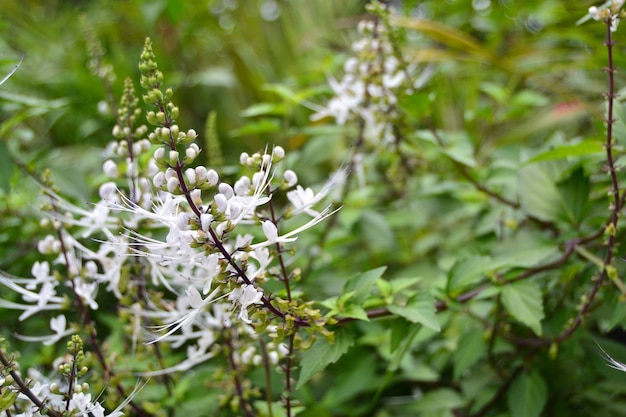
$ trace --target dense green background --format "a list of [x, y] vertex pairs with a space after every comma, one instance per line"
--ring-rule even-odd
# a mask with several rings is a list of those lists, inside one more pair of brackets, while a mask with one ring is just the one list
[[[599, 271], [586, 254], [577, 253], [545, 271], [535, 269], [558, 262], [571, 240], [600, 231], [608, 217], [608, 178], [603, 174], [604, 94], [607, 90], [605, 28], [598, 22], [575, 25], [592, 3], [564, 1], [456, 1], [397, 2], [400, 13], [427, 18], [434, 25], [415, 30], [410, 22], [396, 34], [406, 61], [422, 65], [432, 62], [437, 72], [424, 88], [401, 98], [403, 143], [399, 151], [365, 148], [366, 187], [354, 186], [341, 202], [345, 205], [326, 235], [321, 229], [298, 241], [300, 249], [322, 242], [322, 257], [306, 251], [295, 261], [306, 273], [301, 287], [310, 300], [338, 296], [349, 276], [386, 265], [385, 278], [398, 294], [403, 286], [447, 302], [447, 310], [438, 315], [439, 333], [398, 314], [371, 321], [352, 322], [341, 328], [348, 352], [297, 393], [308, 409], [302, 416], [447, 416], [626, 415], [626, 376], [606, 367], [595, 341], [618, 359], [626, 360], [626, 349], [618, 340], [626, 312], [617, 286], [603, 285], [591, 315], [572, 337], [550, 346], [535, 336], [539, 332], [548, 339], [560, 333]], [[125, 76], [138, 80], [137, 60], [146, 36], [152, 37], [159, 64], [181, 110], [181, 126], [204, 132], [210, 112], [216, 112], [219, 143], [205, 143], [207, 135], [200, 135], [206, 163], [229, 171], [241, 151], [258, 151], [268, 142], [283, 145], [291, 155], [289, 161], [305, 185], [319, 183], [344, 160], [355, 137], [355, 126], [335, 127], [330, 119], [311, 124], [309, 103], [323, 104], [328, 97], [327, 76], [340, 77], [366, 3], [354, 0], [76, 1], [3, 1], [0, 22], [0, 70], [8, 73], [25, 53], [20, 69], [0, 89], [0, 270], [26, 276], [37, 255], [34, 250], [39, 232], [35, 185], [17, 165], [38, 175], [48, 166], [63, 193], [81, 204], [93, 198], [100, 175], [102, 149], [109, 142], [115, 114], [97, 109], [115, 105]], [[196, 409], [206, 394], [181, 383], [178, 404], [168, 404], [180, 415], [207, 415]], [[50, 363], [55, 351], [15, 342], [27, 363]], [[98, 77], [89, 67], [95, 56], [114, 69], [115, 79]], [[619, 104], [616, 154], [623, 154], [626, 113]], [[511, 207], [481, 192], [467, 176], [521, 207]], [[615, 66], [625, 65], [623, 29], [617, 32]], [[364, 307], [380, 308], [385, 286], [380, 283]], [[450, 301], [474, 288], [486, 288], [478, 298], [468, 303]], [[14, 313], [1, 311], [3, 334], [17, 327]], [[583, 247], [595, 257], [604, 257], [602, 236]], [[37, 332], [47, 325], [47, 318], [31, 321], [20, 333]], [[618, 228], [618, 257], [625, 230]], [[615, 77], [618, 89], [625, 85], [622, 72]], [[620, 275], [626, 270], [623, 260], [614, 263]], [[349, 316], [350, 300], [337, 311]], [[432, 130], [439, 131], [444, 147], [433, 138]], [[102, 311], [101, 323], [107, 323], [111, 312]], [[518, 279], [530, 270], [530, 279]]]

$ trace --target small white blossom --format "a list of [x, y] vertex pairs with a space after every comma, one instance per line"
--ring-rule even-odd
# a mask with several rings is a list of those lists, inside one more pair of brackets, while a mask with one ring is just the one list
[[264, 292], [258, 290], [254, 285], [243, 284], [241, 287], [236, 288], [229, 294], [228, 299], [234, 303], [232, 304], [239, 304], [241, 308], [238, 318], [244, 322], [250, 324], [251, 322], [248, 316], [247, 308], [252, 305], [260, 303]]

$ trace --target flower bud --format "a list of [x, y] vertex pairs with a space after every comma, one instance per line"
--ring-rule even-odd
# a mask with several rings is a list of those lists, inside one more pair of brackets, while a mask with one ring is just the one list
[[213, 220], [213, 216], [210, 214], [206, 213], [202, 213], [200, 217], [201, 229], [204, 231], [208, 231], [210, 225]]
[[132, 147], [134, 156], [137, 156], [141, 154], [143, 149], [142, 144], [139, 142], [135, 142]]
[[294, 171], [290, 170], [286, 170], [283, 175], [283, 178], [285, 182], [288, 187], [292, 187], [297, 184], [298, 180], [298, 178]]
[[272, 153], [273, 158], [274, 162], [277, 162], [281, 160], [285, 157], [285, 153], [284, 148], [283, 148], [280, 146], [275, 146]]
[[197, 132], [193, 129], [189, 129], [186, 134], [187, 138], [190, 142], [195, 140], [197, 136]]
[[109, 159], [104, 162], [103, 167], [103, 171], [108, 177], [112, 178], [116, 178], [118, 174], [118, 169], [117, 164], [113, 161]]
[[153, 178], [153, 183], [154, 187], [158, 189], [162, 188], [166, 181], [165, 176], [166, 175], [162, 172], [158, 172]]
[[177, 178], [173, 177], [172, 177], [167, 180], [167, 188], [168, 192], [173, 193], [176, 191], [179, 185], [179, 182]]
[[197, 157], [197, 153], [196, 150], [190, 147], [188, 148], [187, 148], [185, 152], [186, 156], [190, 161], [191, 163]]
[[99, 196], [100, 196], [102, 200], [111, 201], [116, 201], [117, 199], [117, 192], [118, 192], [116, 184], [112, 182], [108, 182], [103, 184], [102, 184], [99, 189]]
[[158, 161], [162, 161], [164, 160], [165, 152], [165, 148], [161, 146], [155, 150], [153, 156], [154, 160]]
[[247, 162], [250, 157], [248, 153], [244, 152], [240, 154], [240, 160], [239, 160], [241, 165], [247, 165]]
[[228, 202], [226, 197], [222, 194], [216, 194], [214, 198], [214, 201], [216, 205], [217, 210], [221, 213], [225, 213], [227, 209], [228, 205]]
[[169, 165], [173, 167], [176, 166], [179, 161], [179, 153], [178, 151], [170, 150], [169, 155]]
[[176, 178], [177, 176], [176, 172], [175, 170], [171, 168], [167, 168], [165, 172], [165, 176], [166, 180], [169, 180], [171, 178]]
[[228, 199], [232, 198], [234, 196], [234, 192], [232, 187], [229, 184], [225, 183], [221, 183], [218, 187], [218, 191], [222, 194]]
[[[201, 191], [200, 189], [196, 188], [190, 191], [190, 196], [192, 200], [193, 203], [198, 207], [202, 206]], [[195, 172], [194, 170], [194, 174], [195, 176]]]
[[249, 178], [245, 176], [244, 176], [235, 182], [234, 186], [234, 190], [236, 195], [243, 196], [247, 195], [250, 189], [250, 185], [251, 183]]
[[268, 168], [271, 162], [271, 155], [265, 154], [262, 157], [262, 164], [261, 166], [266, 168], [267, 166]]
[[195, 169], [191, 168], [189, 168], [185, 170], [185, 175], [189, 184], [190, 187], [194, 187], [196, 183], [196, 173]]
[[211, 169], [207, 172], [207, 180], [208, 184], [212, 186], [216, 185], [219, 181], [219, 177], [218, 173], [215, 170]]
[[197, 181], [201, 183], [206, 181], [208, 172], [205, 166], [199, 166], [195, 168], [196, 173]]
[[156, 117], [156, 113], [154, 111], [150, 111], [146, 113], [146, 119], [149, 123], [153, 125], [157, 125], [158, 123], [158, 121]]

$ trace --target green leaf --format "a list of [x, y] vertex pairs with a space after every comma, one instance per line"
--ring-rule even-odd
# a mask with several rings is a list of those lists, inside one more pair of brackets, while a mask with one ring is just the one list
[[482, 332], [472, 329], [463, 335], [454, 354], [453, 360], [454, 370], [454, 379], [456, 380], [468, 369], [477, 362], [480, 358], [486, 354], [486, 349], [485, 342], [483, 338]]
[[435, 302], [433, 298], [426, 293], [420, 293], [413, 296], [403, 305], [393, 304], [388, 306], [389, 311], [395, 314], [405, 318], [411, 322], [420, 324], [438, 332], [441, 329], [436, 316]]
[[444, 138], [446, 145], [442, 152], [455, 161], [470, 167], [476, 167], [476, 162], [474, 156], [474, 149], [470, 139], [466, 134], [458, 133], [447, 133]]
[[344, 354], [345, 354], [354, 343], [354, 338], [349, 330], [344, 328], [335, 332], [335, 341], [331, 344], [326, 338], [320, 338], [314, 342], [311, 348], [303, 353], [300, 364], [301, 369], [296, 389], [299, 389], [317, 373], [325, 368], [330, 364], [335, 362]]
[[547, 262], [550, 258], [560, 253], [560, 249], [554, 240], [548, 240], [543, 233], [521, 230], [510, 239], [498, 244], [494, 249], [492, 254], [499, 259], [505, 259], [510, 266], [522, 267], [527, 268], [536, 266], [543, 262]]
[[4, 191], [6, 193], [10, 192], [10, 187], [11, 179], [15, 166], [14, 162], [12, 158], [9, 150], [5, 142], [0, 141], [0, 191]]
[[286, 113], [287, 107], [284, 103], [276, 104], [278, 103], [259, 103], [251, 106], [247, 108], [240, 113], [241, 117], [252, 117], [264, 115], [283, 115]]
[[463, 406], [464, 402], [462, 396], [451, 388], [440, 388], [429, 392], [416, 402], [415, 406], [411, 407], [411, 411], [424, 413], [419, 415], [426, 415], [425, 413], [443, 410], [449, 410]]
[[399, 317], [392, 321], [391, 326], [390, 351], [391, 354], [397, 349], [401, 342], [405, 339], [408, 333], [409, 323], [405, 318]]
[[266, 119], [261, 119], [257, 122], [246, 123], [243, 127], [230, 131], [230, 137], [233, 138], [249, 135], [255, 135], [269, 133], [273, 133], [279, 131], [281, 127], [279, 121], [275, 119], [271, 119], [265, 118]]
[[541, 291], [536, 285], [529, 281], [519, 281], [503, 287], [501, 291], [503, 305], [507, 310], [515, 319], [531, 328], [537, 335], [542, 335], [541, 321], [544, 317], [543, 302]]
[[363, 241], [367, 243], [367, 247], [371, 252], [378, 253], [385, 253], [396, 245], [396, 239], [392, 230], [384, 216], [377, 212], [372, 210], [361, 210], [359, 220], [357, 224], [356, 231]]
[[608, 331], [612, 330], [616, 326], [625, 323], [626, 319], [626, 302], [622, 301], [618, 298], [616, 300], [616, 305], [612, 309], [613, 313], [609, 324]]
[[349, 304], [339, 310], [339, 314], [344, 317], [354, 318], [359, 320], [370, 321], [365, 310], [363, 307], [357, 305]]
[[464, 290], [468, 287], [481, 281], [484, 276], [505, 266], [508, 262], [503, 258], [495, 259], [485, 256], [474, 256], [457, 261], [450, 270], [448, 274], [448, 292], [452, 295], [456, 295]]
[[349, 300], [358, 305], [362, 304], [369, 295], [377, 280], [382, 276], [386, 269], [386, 267], [381, 267], [357, 274], [348, 279], [348, 280], [344, 285], [342, 292], [344, 294], [352, 292], [355, 294]]
[[520, 202], [523, 210], [529, 214], [546, 221], [557, 221], [562, 217], [564, 203], [558, 189], [557, 184], [567, 168], [567, 164], [562, 161], [547, 161], [530, 165], [526, 165], [519, 171], [518, 178], [519, 184]]
[[1, 394], [0, 397], [0, 412], [6, 411], [7, 410], [12, 407], [15, 402], [17, 398], [18, 394], [17, 392], [10, 389], [4, 389]]
[[573, 171], [567, 179], [559, 183], [557, 187], [562, 198], [563, 204], [562, 204], [564, 216], [563, 220], [565, 220], [577, 228], [583, 220], [588, 210], [589, 204], [589, 196], [591, 187], [589, 179], [585, 174], [583, 168], [581, 167]]
[[585, 141], [572, 145], [565, 145], [546, 151], [542, 152], [525, 162], [525, 164], [530, 164], [542, 161], [546, 161], [560, 159], [564, 159], [570, 157], [584, 156], [603, 152], [603, 146], [599, 141], [589, 140], [590, 141]]
[[522, 373], [514, 380], [508, 391], [508, 405], [512, 417], [538, 417], [543, 409], [547, 399], [547, 387], [541, 375], [536, 371], [532, 371], [530, 374]]

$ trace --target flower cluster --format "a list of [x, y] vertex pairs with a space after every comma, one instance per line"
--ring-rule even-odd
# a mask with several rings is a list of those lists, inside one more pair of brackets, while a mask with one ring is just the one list
[[[329, 76], [329, 84], [334, 93], [333, 97], [324, 108], [320, 109], [312, 116], [313, 121], [326, 117], [332, 117], [340, 126], [349, 121], [361, 120], [364, 124], [364, 138], [368, 143], [385, 145], [394, 142], [393, 122], [398, 116], [397, 108], [399, 96], [419, 87], [424, 81], [413, 81], [415, 66], [408, 66], [403, 63], [394, 49], [391, 35], [380, 18], [358, 22], [358, 32], [361, 37], [351, 45], [354, 55], [346, 60], [343, 67], [345, 73], [341, 81]], [[421, 78], [429, 78], [430, 70], [426, 70]]]
[[[142, 100], [152, 107], [145, 117], [153, 129], [138, 123], [141, 112], [132, 82], [127, 79], [118, 113], [118, 122], [113, 129], [115, 140], [108, 147], [102, 170], [110, 180], [99, 188], [100, 200], [83, 209], [46, 188], [48, 218], [43, 222], [55, 231], [40, 242], [39, 251], [50, 259], [33, 264], [31, 279], [0, 275], [0, 283], [22, 296], [22, 303], [0, 300], [1, 307], [23, 310], [20, 321], [44, 310], [61, 311], [50, 322], [51, 336], [21, 336], [26, 340], [52, 344], [74, 332], [67, 325], [72, 311], [79, 311], [73, 317], [87, 327], [92, 341], [97, 340], [90, 319], [91, 311], [101, 309], [98, 299], [99, 292], [111, 293], [118, 301], [119, 312], [129, 324], [133, 350], [143, 341], [153, 344], [165, 342], [176, 348], [186, 348], [186, 358], [168, 367], [137, 373], [145, 376], [160, 375], [188, 369], [225, 351], [222, 341], [227, 344], [233, 366], [239, 369], [264, 363], [275, 364], [290, 351], [280, 340], [289, 332], [289, 326], [314, 326], [322, 317], [306, 303], [299, 309], [297, 300], [279, 298], [266, 293], [263, 284], [274, 278], [288, 286], [292, 275], [287, 275], [283, 260], [285, 245], [295, 241], [300, 233], [314, 226], [334, 213], [330, 205], [320, 210], [315, 208], [344, 176], [340, 171], [318, 193], [299, 184], [295, 171], [279, 167], [286, 157], [283, 147], [240, 156], [241, 176], [223, 179], [215, 170], [198, 163], [201, 150], [194, 141], [198, 134], [192, 129], [185, 131], [176, 123], [180, 110], [171, 102], [172, 90], [161, 91], [163, 74], [158, 70], [149, 39], [140, 58], [141, 84], [146, 91]], [[258, 325], [275, 341], [265, 343], [263, 352], [257, 351]], [[98, 410], [90, 398], [83, 395], [72, 400], [81, 411], [90, 404]], [[274, 268], [279, 259], [282, 268]]]
[[82, 340], [75, 334], [67, 344], [68, 354], [55, 360], [53, 364], [55, 371], [49, 376], [42, 374], [38, 369], [30, 368], [27, 372], [28, 390], [19, 392], [14, 390], [14, 385], [27, 386], [17, 365], [9, 360], [4, 354], [0, 352], [0, 391], [4, 400], [10, 399], [19, 413], [13, 414], [3, 411], [0, 416], [28, 417], [47, 414], [51, 416], [72, 415], [85, 417], [89, 416], [98, 417], [118, 417], [124, 414], [121, 409], [126, 405], [126, 401], [110, 413], [105, 414], [105, 409], [98, 400], [92, 397], [89, 384], [81, 381], [89, 370], [83, 365], [84, 357]]
[[611, 25], [611, 31], [614, 32], [617, 30], [620, 20], [620, 10], [624, 4], [624, 0], [609, 0], [599, 7], [595, 6], [591, 6], [588, 10], [588, 16], [597, 21], [610, 21]]

